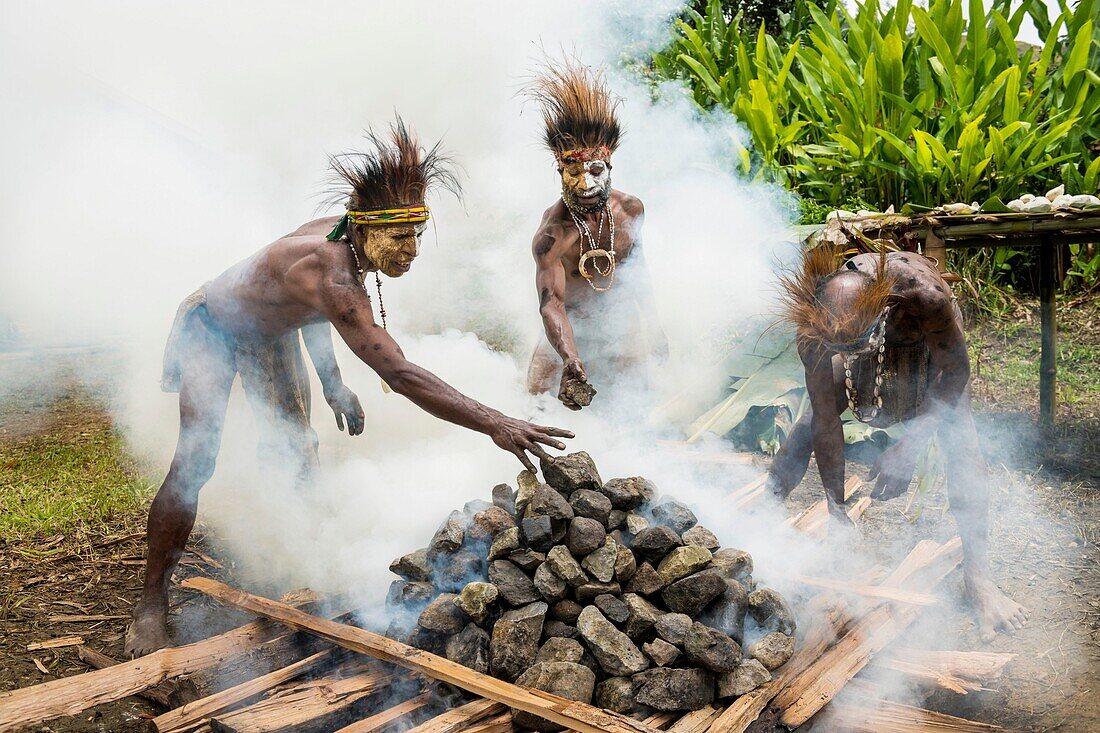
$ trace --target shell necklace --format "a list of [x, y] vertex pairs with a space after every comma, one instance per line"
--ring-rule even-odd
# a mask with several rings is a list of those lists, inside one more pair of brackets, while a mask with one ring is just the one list
[[845, 393], [849, 410], [858, 421], [864, 423], [872, 422], [877, 416], [882, 407], [881, 387], [883, 382], [883, 377], [885, 345], [885, 333], [889, 306], [883, 312], [880, 321], [870, 339], [873, 348], [876, 357], [874, 385], [869, 415], [865, 414], [856, 403], [858, 399], [858, 392], [854, 384], [851, 371], [853, 363], [859, 358], [859, 354], [850, 352], [844, 354]]
[[[580, 236], [579, 249], [579, 271], [594, 291], [602, 292], [610, 289], [614, 282], [616, 262], [614, 249], [615, 235], [615, 221], [609, 200], [601, 213], [596, 237], [593, 236], [586, 222], [576, 214], [567, 203], [567, 208]], [[610, 237], [608, 249], [600, 247], [605, 216], [609, 221], [609, 233]], [[588, 260], [598, 260], [591, 265], [597, 274], [608, 279], [606, 286], [597, 285], [594, 281], [594, 275], [588, 271]], [[599, 259], [606, 259], [608, 263], [605, 269], [601, 269], [598, 263]], [[589, 248], [585, 252], [586, 242]]]

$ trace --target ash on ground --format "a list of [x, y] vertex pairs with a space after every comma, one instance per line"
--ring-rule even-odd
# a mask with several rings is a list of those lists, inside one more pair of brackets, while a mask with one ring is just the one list
[[[589, 454], [579, 451], [542, 464], [546, 484], [526, 470], [518, 476], [518, 491], [503, 483], [492, 490], [492, 502], [474, 501], [449, 515], [426, 547], [394, 560], [389, 569], [401, 577], [391, 585], [387, 602], [395, 619], [389, 635], [495, 677], [622, 713], [696, 710], [720, 699], [727, 702], [762, 685], [793, 654], [795, 621], [788, 604], [775, 590], [754, 584], [752, 556], [738, 549], [724, 548], [688, 507], [671, 498], [658, 499], [657, 487], [642, 477], [602, 480]], [[550, 732], [560, 727], [519, 711], [513, 711], [517, 725]]]

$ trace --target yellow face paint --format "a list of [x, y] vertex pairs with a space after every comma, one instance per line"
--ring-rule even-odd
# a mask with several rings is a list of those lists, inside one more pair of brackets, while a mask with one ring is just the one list
[[418, 256], [420, 237], [423, 229], [422, 225], [407, 223], [403, 224], [371, 225], [365, 228], [366, 239], [363, 245], [364, 253], [371, 263], [387, 276], [397, 278], [408, 272], [414, 259]]

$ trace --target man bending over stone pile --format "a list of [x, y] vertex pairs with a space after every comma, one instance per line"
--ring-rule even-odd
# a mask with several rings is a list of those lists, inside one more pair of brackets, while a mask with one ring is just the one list
[[877, 480], [871, 498], [887, 500], [903, 494], [909, 487], [918, 457], [935, 433], [945, 456], [950, 507], [957, 521], [963, 545], [965, 592], [976, 613], [982, 638], [988, 641], [997, 633], [1022, 627], [1028, 611], [1001, 593], [990, 576], [987, 553], [989, 490], [987, 474], [970, 408], [968, 385], [970, 367], [961, 318], [948, 285], [929, 260], [915, 253], [860, 254], [837, 268], [837, 256], [832, 248], [818, 247], [804, 252], [801, 269], [783, 280], [787, 317], [796, 328], [798, 351], [804, 364], [811, 409], [798, 421], [770, 467], [770, 489], [784, 498], [801, 482], [813, 451], [833, 517], [848, 523], [843, 507], [845, 463], [841, 414], [848, 408], [858, 420], [881, 428], [905, 420], [908, 428], [900, 441], [880, 455], [870, 475]]
[[[313, 220], [226, 271], [189, 297], [179, 309], [166, 351], [164, 389], [180, 393], [180, 429], [176, 452], [169, 471], [152, 504], [148, 524], [148, 557], [143, 592], [126, 637], [126, 653], [143, 655], [170, 643], [166, 626], [168, 584], [194, 522], [199, 492], [214, 471], [231, 384], [238, 372], [262, 430], [263, 463], [281, 462], [299, 482], [307, 480], [317, 464], [317, 438], [309, 423], [310, 393], [299, 343], [301, 333], [339, 426], [355, 436], [364, 431], [364, 413], [356, 396], [344, 384], [334, 356], [330, 323], [353, 352], [395, 391], [437, 417], [488, 435], [498, 446], [517, 456], [526, 468], [535, 470], [528, 453], [549, 458], [539, 443], [564, 448], [558, 437], [573, 437], [569, 431], [533, 425], [505, 415], [456, 391], [430, 372], [408, 361], [386, 329], [379, 273], [398, 278], [408, 272], [419, 251], [419, 239], [430, 213], [424, 201], [430, 188], [438, 184], [458, 193], [457, 179], [436, 146], [426, 152], [398, 118], [387, 141], [368, 132], [373, 151], [336, 157], [332, 166], [345, 189], [346, 215]], [[367, 272], [374, 272], [382, 324], [377, 323], [364, 280]]]

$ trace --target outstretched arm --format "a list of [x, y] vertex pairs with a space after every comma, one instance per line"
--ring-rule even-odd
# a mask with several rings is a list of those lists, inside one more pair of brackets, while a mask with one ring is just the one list
[[540, 311], [548, 341], [565, 363], [579, 359], [575, 344], [573, 331], [565, 308], [564, 297], [566, 278], [565, 271], [556, 246], [562, 234], [560, 226], [548, 224], [545, 218], [534, 238], [533, 251], [536, 267], [536, 286], [539, 297]]
[[346, 419], [349, 435], [359, 435], [364, 431], [365, 415], [357, 397], [343, 382], [341, 373], [334, 354], [330, 323], [324, 322], [305, 326], [301, 328], [302, 337], [321, 383], [325, 399], [333, 410], [338, 427], [343, 430]]

